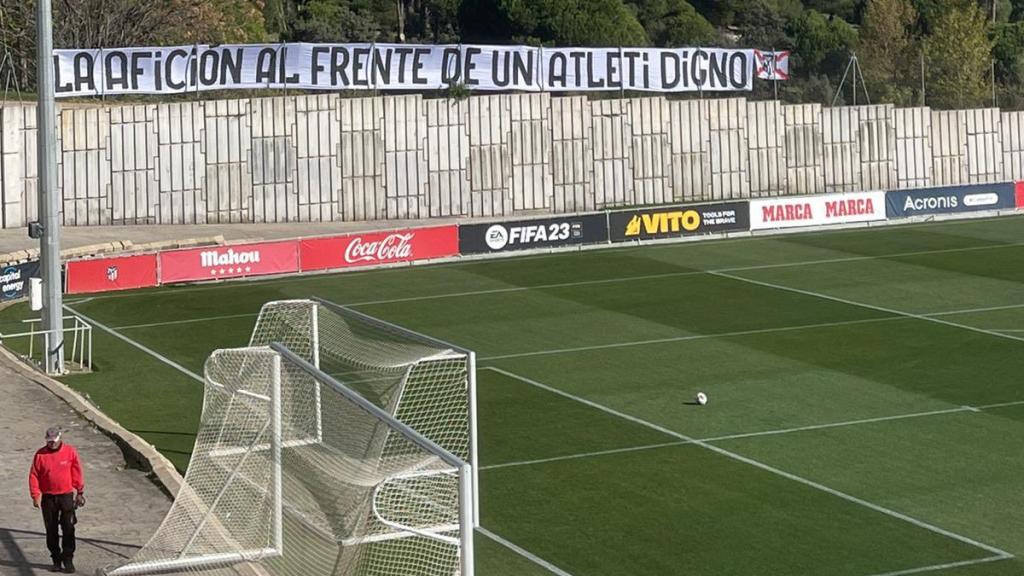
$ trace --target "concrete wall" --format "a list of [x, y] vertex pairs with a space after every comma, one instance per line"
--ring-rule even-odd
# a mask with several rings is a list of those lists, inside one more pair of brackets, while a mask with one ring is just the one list
[[[1024, 113], [997, 110], [941, 111], [885, 105], [834, 108], [729, 99], [671, 101], [658, 97], [591, 101], [584, 97], [554, 97], [544, 93], [477, 96], [461, 101], [425, 99], [418, 95], [350, 99], [321, 95], [137, 105], [61, 106], [59, 113], [59, 173], [65, 225], [346, 221], [584, 211], [609, 207], [969, 183], [1024, 179]], [[35, 107], [9, 104], [0, 109], [0, 202], [3, 227], [20, 227], [36, 217]]]

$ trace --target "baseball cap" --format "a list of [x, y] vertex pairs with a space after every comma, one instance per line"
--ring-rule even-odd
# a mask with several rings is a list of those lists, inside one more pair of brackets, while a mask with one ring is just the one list
[[60, 428], [56, 426], [54, 426], [47, 429], [45, 434], [45, 438], [47, 442], [59, 440], [62, 432]]

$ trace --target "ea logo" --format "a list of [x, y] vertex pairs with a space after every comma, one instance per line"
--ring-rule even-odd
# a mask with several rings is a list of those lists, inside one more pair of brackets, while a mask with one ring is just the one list
[[504, 226], [500, 225], [493, 225], [486, 230], [485, 237], [486, 244], [493, 250], [501, 250], [508, 244], [509, 236], [508, 232]]

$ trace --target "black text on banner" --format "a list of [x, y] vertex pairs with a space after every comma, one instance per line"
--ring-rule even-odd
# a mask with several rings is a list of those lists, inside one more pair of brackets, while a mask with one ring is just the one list
[[151, 48], [67, 49], [54, 51], [56, 96], [72, 96], [194, 92], [207, 90], [268, 88], [410, 90], [444, 89], [462, 84], [473, 90], [566, 91], [636, 90], [658, 92], [747, 91], [753, 88], [754, 50], [711, 48], [536, 48], [524, 46], [287, 43], [260, 45], [200, 45]]
[[749, 230], [749, 210], [747, 201], [717, 204], [669, 206], [645, 209], [635, 209], [612, 212], [609, 215], [609, 232], [611, 241], [616, 242], [670, 238], [695, 235]]
[[499, 252], [608, 242], [608, 231], [606, 217], [603, 213], [529, 220], [522, 220], [459, 226], [459, 251], [463, 254], [474, 254]]

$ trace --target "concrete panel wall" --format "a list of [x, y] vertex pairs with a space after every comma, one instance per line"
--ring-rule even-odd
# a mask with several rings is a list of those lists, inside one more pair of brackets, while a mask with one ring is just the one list
[[928, 108], [918, 107], [914, 108], [893, 109], [896, 153], [896, 188], [916, 188], [928, 186], [932, 181], [932, 169], [931, 124], [932, 116]]
[[824, 135], [821, 108], [819, 104], [781, 106], [784, 124], [784, 154], [787, 190], [791, 194], [813, 194], [825, 192], [824, 153]]
[[[994, 110], [940, 111], [884, 105], [835, 108], [748, 101], [741, 98], [669, 100], [660, 97], [594, 100], [579, 96], [557, 97], [542, 93], [477, 96], [458, 101], [408, 95], [349, 99], [330, 94], [137, 105], [63, 106], [59, 113], [59, 173], [64, 225], [340, 221], [577, 212], [611, 207], [990, 182], [1024, 178], [1024, 113]], [[37, 217], [35, 106], [7, 105], [0, 109], [0, 225], [19, 228]]]

